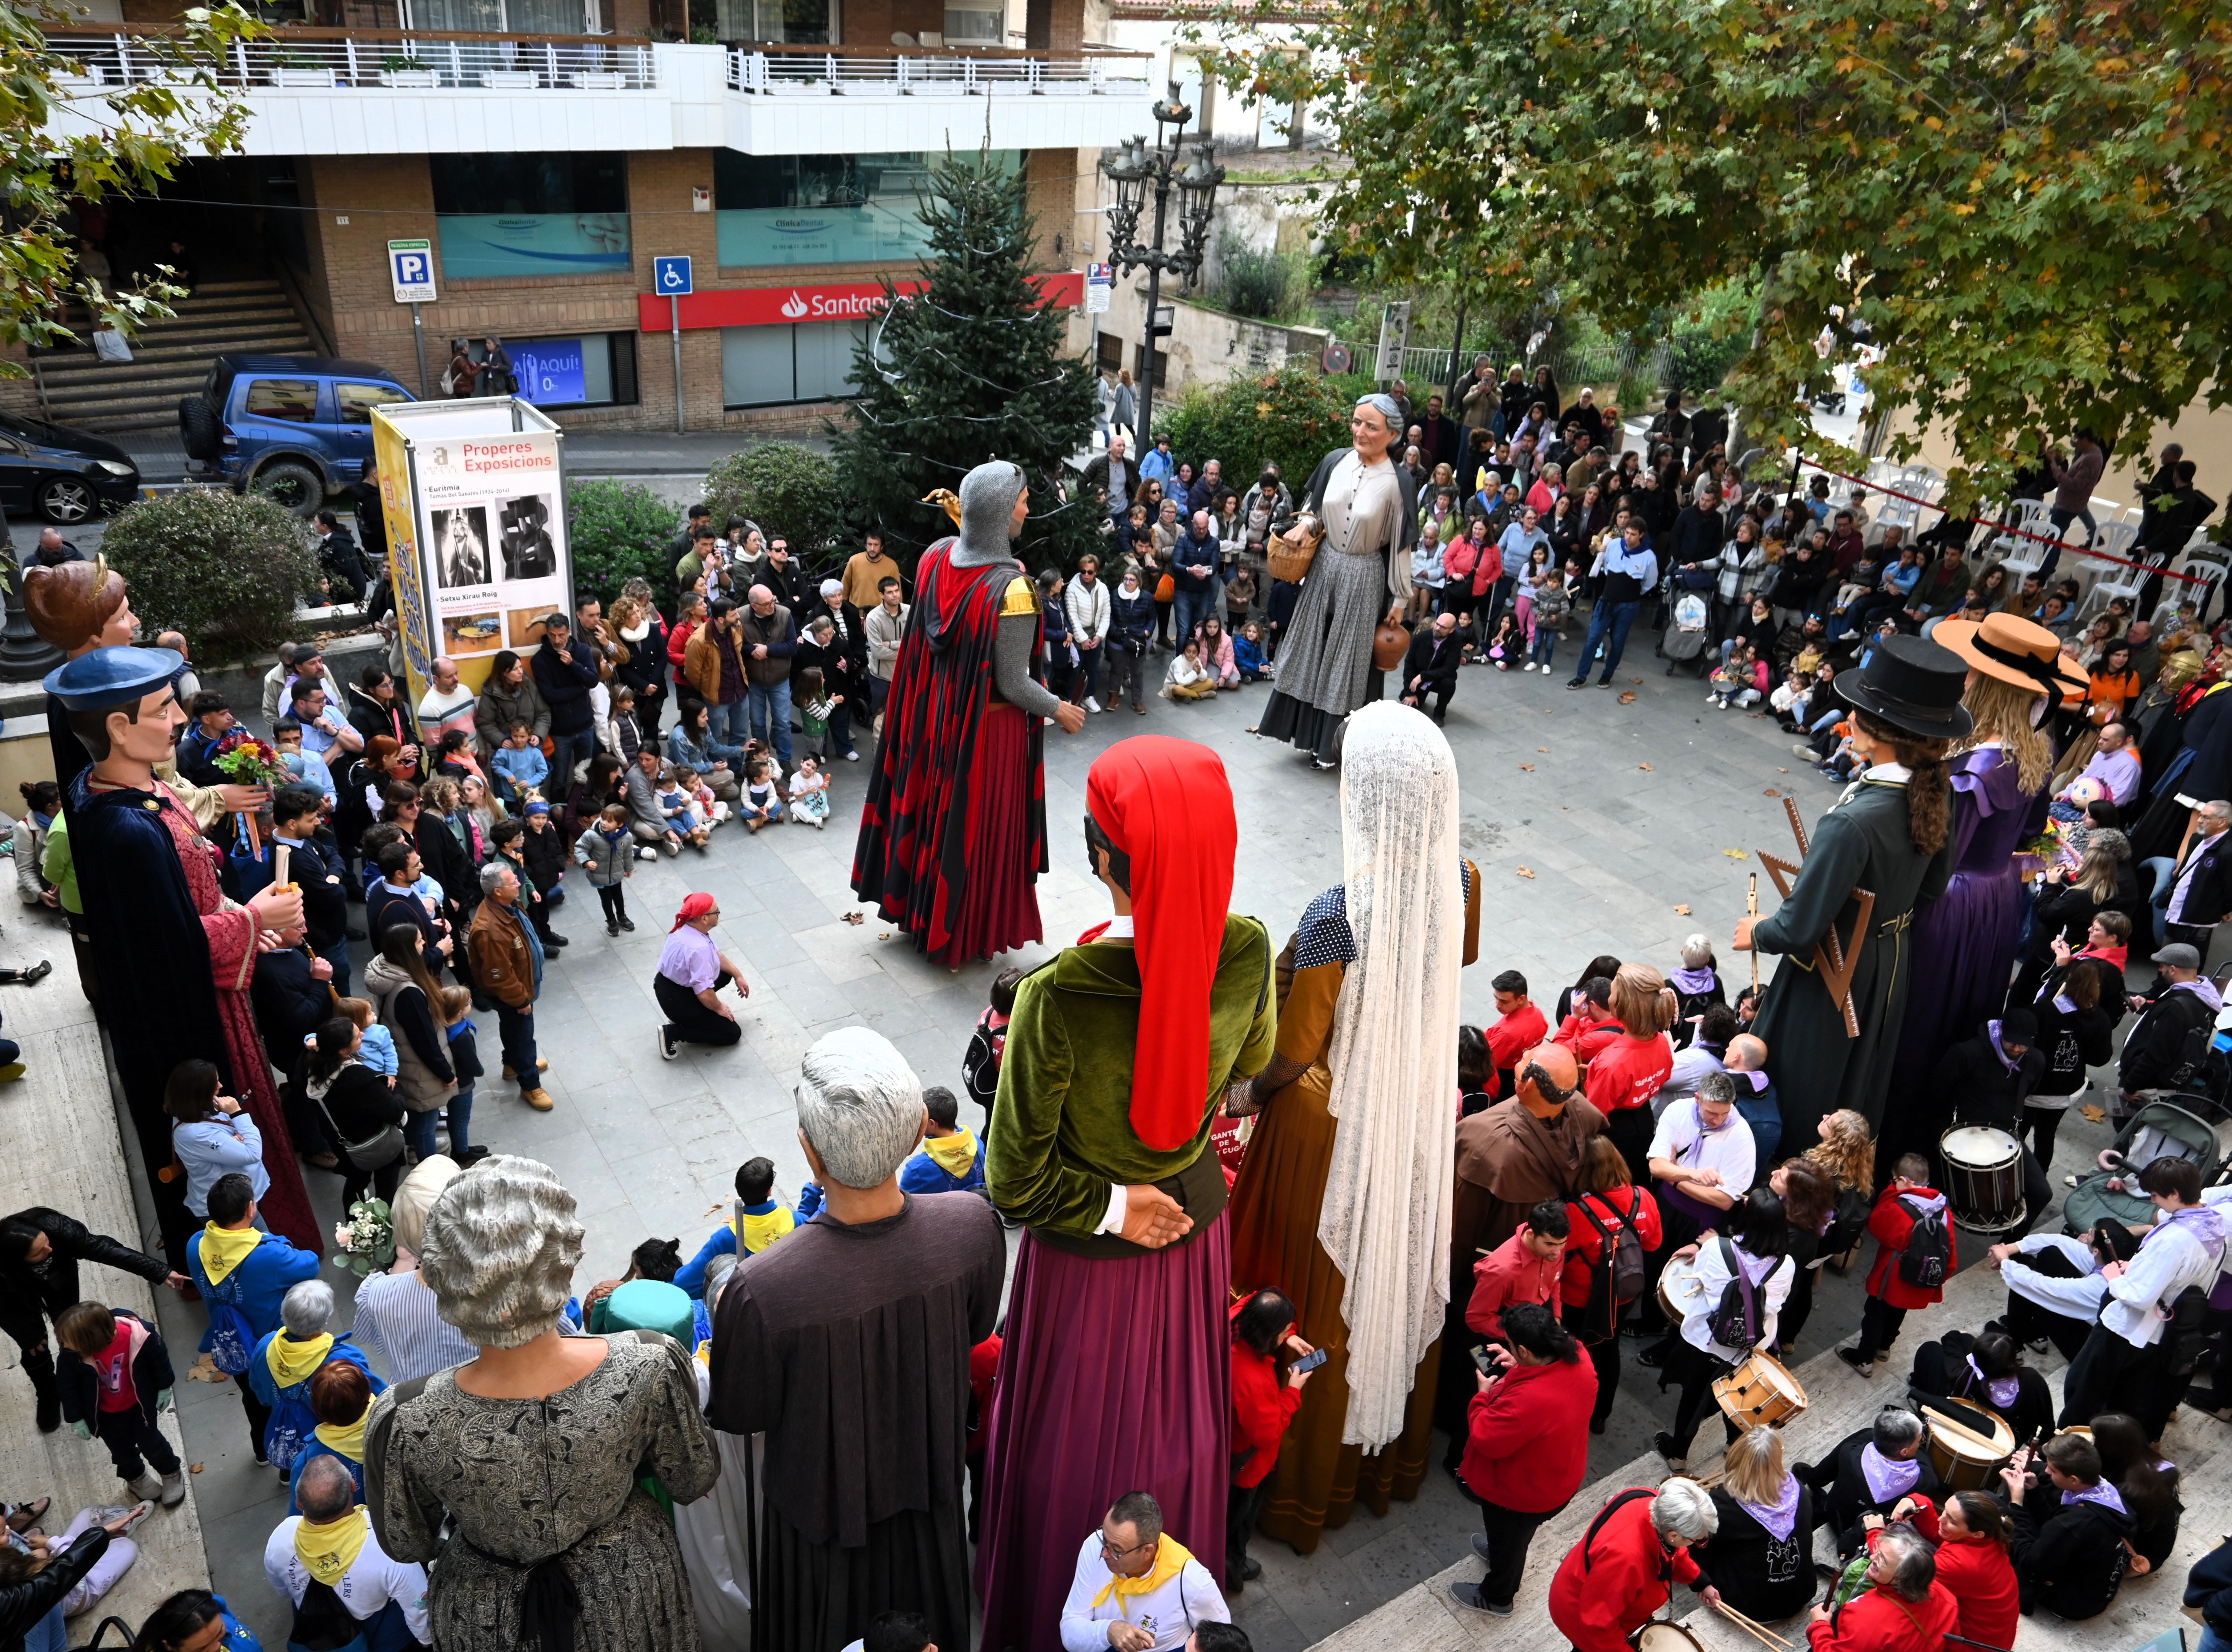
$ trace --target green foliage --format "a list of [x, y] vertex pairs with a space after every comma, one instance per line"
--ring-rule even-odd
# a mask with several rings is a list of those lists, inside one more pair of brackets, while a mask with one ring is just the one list
[[738, 451], [717, 462], [707, 473], [704, 496], [718, 528], [732, 515], [756, 522], [766, 534], [785, 535], [796, 553], [809, 560], [838, 536], [844, 515], [833, 459], [796, 444], [770, 443]]
[[147, 636], [172, 628], [185, 634], [197, 656], [214, 661], [260, 655], [296, 632], [296, 603], [318, 593], [321, 573], [302, 525], [288, 509], [261, 496], [214, 489], [191, 490], [133, 502], [111, 519], [101, 550], [127, 582], [132, 606]]
[[[155, 193], [188, 153], [222, 154], [239, 148], [249, 111], [243, 100], [218, 81], [218, 66], [237, 42], [268, 37], [271, 30], [235, 5], [185, 10], [174, 35], [135, 34], [132, 49], [141, 63], [166, 68], [169, 78], [158, 84], [136, 83], [77, 103], [83, 113], [58, 120], [56, 78], [80, 72], [67, 38], [50, 46], [40, 25], [75, 20], [71, 9], [53, 0], [0, 0], [0, 173], [4, 173], [7, 233], [0, 237], [0, 344], [52, 347], [77, 340], [62, 320], [66, 304], [75, 300], [93, 314], [95, 326], [130, 333], [139, 323], [171, 315], [168, 304], [186, 290], [165, 278], [166, 269], [114, 291], [79, 273], [77, 243], [67, 220], [78, 204]], [[0, 379], [28, 377], [19, 353], [0, 356]]]
[[1174, 456], [1198, 463], [1212, 457], [1219, 460], [1228, 483], [1243, 492], [1255, 482], [1265, 461], [1276, 463], [1289, 488], [1298, 490], [1328, 450], [1349, 444], [1348, 420], [1354, 396], [1376, 387], [1352, 373], [1335, 379], [1321, 376], [1313, 368], [1288, 366], [1266, 376], [1237, 378], [1210, 388], [1190, 390], [1178, 406], [1158, 415], [1157, 431], [1171, 434]]
[[682, 511], [640, 484], [603, 478], [569, 483], [565, 501], [577, 593], [584, 596], [593, 593], [609, 605], [629, 577], [642, 577], [663, 599], [673, 592], [673, 560], [669, 549], [682, 524]]
[[1615, 8], [1404, 5], [1337, 7], [1297, 41], [1248, 42], [1237, 4], [1211, 23], [1227, 83], [1323, 111], [1353, 168], [1327, 195], [1324, 227], [1333, 245], [1392, 284], [1468, 269], [1635, 333], [1704, 286], [1758, 286], [1760, 341], [1743, 351], [1727, 379], [1746, 437], [1850, 459], [1814, 436], [1803, 405], [1852, 353], [1814, 348], [1833, 309], [1864, 320], [1885, 356], [1866, 379], [1899, 458], [1917, 451], [1917, 428], [1936, 424], [1956, 448], [1948, 502], [2001, 488], [2040, 448], [2079, 424], [2128, 441], [2205, 395], [2211, 407], [2232, 401], [2232, 181], [2222, 144], [2232, 110], [2232, 34], [2216, 0], [1950, 6], [1931, 0], [1629, 0]]
[[1293, 272], [1288, 261], [1275, 253], [1264, 252], [1228, 243], [1222, 254], [1222, 295], [1229, 309], [1239, 315], [1263, 320], [1279, 314], [1286, 305], [1293, 283]]
[[1726, 283], [1708, 290], [1658, 331], [1667, 343], [1666, 388], [1703, 395], [1717, 389], [1749, 347], [1758, 301], [1757, 288], [1740, 283]]
[[892, 553], [905, 565], [951, 527], [942, 509], [920, 502], [935, 489], [957, 491], [969, 470], [995, 457], [1019, 464], [1030, 489], [1030, 516], [1016, 550], [1028, 567], [1067, 568], [1099, 542], [1093, 508], [1065, 482], [1066, 462], [1087, 441], [1096, 399], [1091, 365], [1067, 354], [1065, 315], [1042, 304], [1032, 275], [1034, 230], [1023, 179], [981, 156], [935, 161], [921, 212], [929, 243], [919, 269], [925, 288], [904, 298], [886, 279], [886, 314], [856, 349], [854, 377], [860, 388], [845, 424], [833, 428], [840, 495], [860, 524], [881, 523]]

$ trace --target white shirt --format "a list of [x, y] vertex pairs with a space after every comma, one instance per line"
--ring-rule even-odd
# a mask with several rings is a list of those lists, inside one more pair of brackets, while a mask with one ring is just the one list
[[[1697, 1278], [1703, 1287], [1690, 1300], [1681, 1327], [1681, 1335], [1692, 1345], [1731, 1363], [1742, 1360], [1748, 1351], [1714, 1342], [1708, 1329], [1708, 1320], [1718, 1309], [1725, 1289], [1733, 1281], [1720, 1238], [1703, 1241], [1697, 1253]], [[1779, 1313], [1795, 1280], [1796, 1267], [1786, 1254], [1755, 1288], [1760, 1314], [1758, 1343], [1763, 1347], [1775, 1341]], [[1736, 1247], [1739, 1258], [1747, 1254]]]
[[[409, 1631], [423, 1646], [432, 1643], [426, 1603], [427, 1578], [422, 1565], [394, 1561], [381, 1549], [376, 1534], [368, 1531], [363, 1546], [334, 1591], [351, 1615], [362, 1623], [380, 1615], [392, 1600], [400, 1604]], [[312, 1579], [295, 1550], [295, 1534], [303, 1518], [298, 1515], [282, 1520], [268, 1541], [264, 1560], [267, 1578], [274, 1590], [298, 1607]]]
[[2188, 1286], [2211, 1287], [2222, 1265], [2223, 1251], [2204, 1246], [2185, 1223], [2175, 1221], [2164, 1212], [2142, 1245], [2138, 1254], [2109, 1285], [2099, 1317], [2100, 1325], [2142, 1349], [2159, 1340], [2165, 1321], [2164, 1311]]
[[1685, 1170], [1710, 1169], [1719, 1172], [1723, 1189], [1739, 1196], [1749, 1191], [1756, 1173], [1756, 1147], [1749, 1128], [1741, 1113], [1731, 1108], [1727, 1123], [1716, 1130], [1704, 1128], [1694, 1098], [1668, 1106], [1660, 1116], [1649, 1150], [1648, 1157], [1672, 1161]]
[[2017, 1253], [2028, 1256], [2054, 1248], [2082, 1272], [2079, 1278], [2048, 1276], [2026, 1266], [2001, 1267], [2002, 1279], [2011, 1292], [2057, 1314], [2090, 1323], [2098, 1318], [2108, 1283], [2100, 1276], [2099, 1260], [2088, 1244], [2065, 1235], [2032, 1234], [2016, 1243]]
[[1101, 1552], [1098, 1529], [1087, 1535], [1080, 1549], [1073, 1583], [1061, 1617], [1061, 1639], [1067, 1652], [1108, 1652], [1107, 1624], [1122, 1618], [1153, 1633], [1157, 1652], [1169, 1652], [1185, 1644], [1194, 1627], [1204, 1622], [1230, 1623], [1230, 1613], [1221, 1590], [1198, 1560], [1190, 1559], [1171, 1579], [1147, 1595], [1111, 1595], [1097, 1607], [1093, 1600], [1110, 1584], [1113, 1576]]

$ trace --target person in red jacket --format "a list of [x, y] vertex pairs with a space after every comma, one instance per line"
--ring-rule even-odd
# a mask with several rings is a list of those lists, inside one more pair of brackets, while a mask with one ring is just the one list
[[1547, 1018], [1528, 995], [1528, 984], [1523, 974], [1509, 969], [1493, 978], [1492, 988], [1499, 1020], [1483, 1031], [1496, 1077], [1496, 1094], [1498, 1099], [1509, 1098], [1514, 1092], [1514, 1074], [1521, 1056], [1545, 1040], [1547, 1032]]
[[1576, 1343], [1547, 1305], [1513, 1305], [1502, 1317], [1509, 1348], [1496, 1352], [1497, 1371], [1481, 1374], [1469, 1411], [1469, 1434], [1459, 1478], [1481, 1504], [1484, 1533], [1473, 1539], [1473, 1549], [1487, 1567], [1480, 1584], [1452, 1582], [1449, 1592], [1463, 1607], [1501, 1616], [1510, 1616], [1534, 1530], [1564, 1507], [1580, 1488], [1586, 1470], [1588, 1435], [1583, 1422], [1595, 1403], [1596, 1376]]
[[[1561, 1564], [1551, 1586], [1548, 1605], [1553, 1623], [1578, 1652], [1629, 1652], [1628, 1637], [1666, 1603], [1674, 1580], [1696, 1588], [1703, 1576], [1689, 1549], [1709, 1539], [1717, 1528], [1717, 1514], [1709, 1493], [1693, 1480], [1677, 1476], [1662, 1482], [1656, 1493], [1643, 1488], [1623, 1491], [1608, 1502]], [[1718, 1606], [1719, 1592], [1709, 1584], [1697, 1591], [1709, 1606]]]
[[[1865, 1376], [1872, 1376], [1875, 1356], [1896, 1341], [1907, 1311], [1936, 1305], [1943, 1300], [1943, 1286], [1957, 1270], [1956, 1228], [1945, 1196], [1927, 1185], [1928, 1163], [1920, 1154], [1905, 1154], [1895, 1163], [1892, 1183], [1878, 1197], [1867, 1229], [1879, 1244], [1867, 1282], [1858, 1345], [1837, 1349], [1838, 1357]], [[1915, 1241], [1917, 1225], [1932, 1215], [1943, 1236], [1943, 1259], [1934, 1286], [1911, 1283], [1901, 1261]]]
[[1619, 1034], [1583, 1059], [1587, 1064], [1585, 1090], [1588, 1099], [1607, 1116], [1607, 1133], [1627, 1159], [1632, 1180], [1647, 1181], [1649, 1153], [1655, 1122], [1650, 1104], [1672, 1072], [1674, 1052], [1667, 1033], [1676, 1016], [1678, 1000], [1658, 970], [1645, 964], [1623, 964], [1612, 983], [1610, 1007], [1619, 1024]]
[[1290, 1366], [1282, 1384], [1276, 1357], [1282, 1346], [1299, 1359], [1315, 1351], [1295, 1332], [1294, 1305], [1277, 1290], [1263, 1289], [1243, 1299], [1231, 1312], [1232, 1426], [1232, 1480], [1228, 1500], [1225, 1584], [1234, 1593], [1262, 1574], [1262, 1567], [1247, 1554], [1247, 1544], [1256, 1527], [1278, 1460], [1281, 1439], [1301, 1404], [1301, 1391], [1312, 1370]]
[[[1591, 1300], [1606, 1243], [1616, 1243], [1619, 1230], [1632, 1221], [1644, 1252], [1655, 1253], [1664, 1241], [1660, 1215], [1651, 1191], [1634, 1183], [1623, 1155], [1606, 1136], [1593, 1137], [1584, 1152], [1580, 1198], [1568, 1204], [1568, 1234], [1561, 1284], [1564, 1323], [1587, 1349], [1595, 1371], [1597, 1390], [1590, 1422], [1590, 1433], [1603, 1435], [1619, 1383], [1620, 1365], [1618, 1305], [1599, 1304], [1593, 1317]], [[1609, 1331], [1602, 1318], [1609, 1312]]]
[[1618, 1037], [1622, 1028], [1610, 1007], [1610, 977], [1593, 977], [1582, 992], [1575, 994], [1571, 1010], [1563, 1019], [1550, 1040], [1572, 1049], [1577, 1059], [1586, 1065], [1604, 1046]]
[[1870, 1534], [1871, 1559], [1866, 1576], [1871, 1587], [1832, 1611], [1817, 1605], [1811, 1610], [1807, 1633], [1813, 1652], [1939, 1652], [1948, 1634], [1958, 1633], [1959, 1610], [1952, 1596], [1937, 1578], [1937, 1563], [1930, 1543], [1911, 1526], [1890, 1526]]
[[[2021, 1615], [2020, 1583], [2008, 1552], [2014, 1528], [2006, 1511], [1994, 1497], [1979, 1490], [1950, 1493], [1941, 1510], [1934, 1510], [1927, 1499], [1915, 1500], [1911, 1517], [1916, 1529], [1936, 1544], [1937, 1582], [1953, 1597], [1959, 1613], [1957, 1633], [1968, 1641], [1995, 1648], [2013, 1648]], [[1861, 1518], [1871, 1536], [1884, 1525], [1881, 1516], [1872, 1513]]]
[[1491, 1342], [1508, 1342], [1502, 1318], [1519, 1304], [1549, 1305], [1558, 1302], [1565, 1247], [1571, 1230], [1564, 1202], [1554, 1198], [1540, 1202], [1529, 1211], [1527, 1221], [1510, 1238], [1474, 1266], [1474, 1287], [1464, 1314], [1466, 1327]]

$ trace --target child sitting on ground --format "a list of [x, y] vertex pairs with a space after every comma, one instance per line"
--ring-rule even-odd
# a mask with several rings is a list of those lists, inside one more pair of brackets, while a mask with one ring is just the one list
[[1232, 640], [1234, 661], [1241, 683], [1258, 682], [1273, 674], [1273, 668], [1262, 653], [1261, 626], [1250, 620], [1239, 627]]
[[1217, 691], [1215, 680], [1202, 663], [1200, 642], [1196, 638], [1187, 638], [1181, 652], [1174, 656], [1167, 671], [1164, 692], [1166, 697], [1190, 701], [1213, 697]]
[[672, 827], [682, 839], [702, 852], [706, 849], [710, 828], [697, 813], [694, 789], [684, 781], [683, 775], [690, 772], [677, 765], [668, 765], [663, 771], [657, 799]]
[[1509, 671], [1514, 660], [1522, 660], [1525, 651], [1525, 636], [1515, 612], [1507, 612], [1500, 617], [1488, 648], [1486, 657], [1498, 670]]
[[581, 835], [574, 846], [574, 860], [585, 868], [589, 884], [596, 891], [604, 914], [608, 936], [635, 928], [626, 911], [624, 882], [631, 876], [635, 858], [626, 805], [613, 802]]
[[548, 776], [549, 764], [531, 735], [528, 723], [516, 721], [508, 737], [492, 759], [495, 784], [498, 796], [509, 806], [516, 807], [530, 794], [539, 794]]
[[1708, 699], [1721, 709], [1749, 707], [1761, 700], [1771, 683], [1767, 663], [1760, 657], [1755, 644], [1748, 641], [1740, 645], [1731, 662], [1713, 671]]
[[704, 775], [690, 766], [679, 764], [677, 768], [678, 781], [690, 799], [692, 817], [699, 825], [710, 828], [724, 823], [729, 817], [729, 807], [718, 798]]
[[1547, 674], [1553, 669], [1555, 645], [1571, 604], [1563, 572], [1552, 568], [1541, 574], [1533, 596], [1531, 617], [1533, 629], [1529, 658], [1522, 670], [1539, 670]]
[[792, 1210], [775, 1198], [775, 1169], [770, 1159], [762, 1156], [746, 1160], [737, 1169], [734, 1176], [735, 1201], [730, 1220], [710, 1234], [691, 1261], [674, 1276], [673, 1282], [697, 1300], [704, 1298], [708, 1267], [717, 1256], [747, 1256], [763, 1251], [792, 1231], [795, 1225]]
[[737, 805], [737, 814], [753, 834], [783, 818], [784, 806], [780, 791], [769, 777], [769, 764], [765, 757], [747, 757], [747, 781]]
[[821, 773], [815, 757], [805, 756], [789, 781], [788, 793], [792, 822], [811, 824], [818, 829], [824, 829], [828, 814], [827, 777]]
[[957, 1102], [950, 1089], [933, 1085], [922, 1092], [926, 1120], [921, 1147], [902, 1163], [899, 1175], [899, 1186], [904, 1192], [920, 1194], [972, 1192], [989, 1197], [986, 1193], [984, 1147], [976, 1135], [957, 1124]]
[[357, 1059], [360, 1064], [385, 1077], [393, 1089], [399, 1070], [398, 1054], [391, 1030], [378, 1020], [376, 1008], [369, 1001], [353, 997], [341, 997], [335, 1002], [335, 1012], [351, 1019], [361, 1033], [362, 1045]]

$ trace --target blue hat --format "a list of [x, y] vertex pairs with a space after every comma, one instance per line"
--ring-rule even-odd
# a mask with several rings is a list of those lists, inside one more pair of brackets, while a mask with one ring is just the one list
[[134, 703], [158, 688], [167, 685], [185, 663], [183, 656], [171, 649], [117, 646], [94, 649], [49, 672], [42, 683], [47, 691], [59, 698], [68, 710], [107, 709]]
[[546, 814], [550, 813], [550, 806], [545, 801], [538, 799], [528, 801], [523, 809], [526, 815]]

